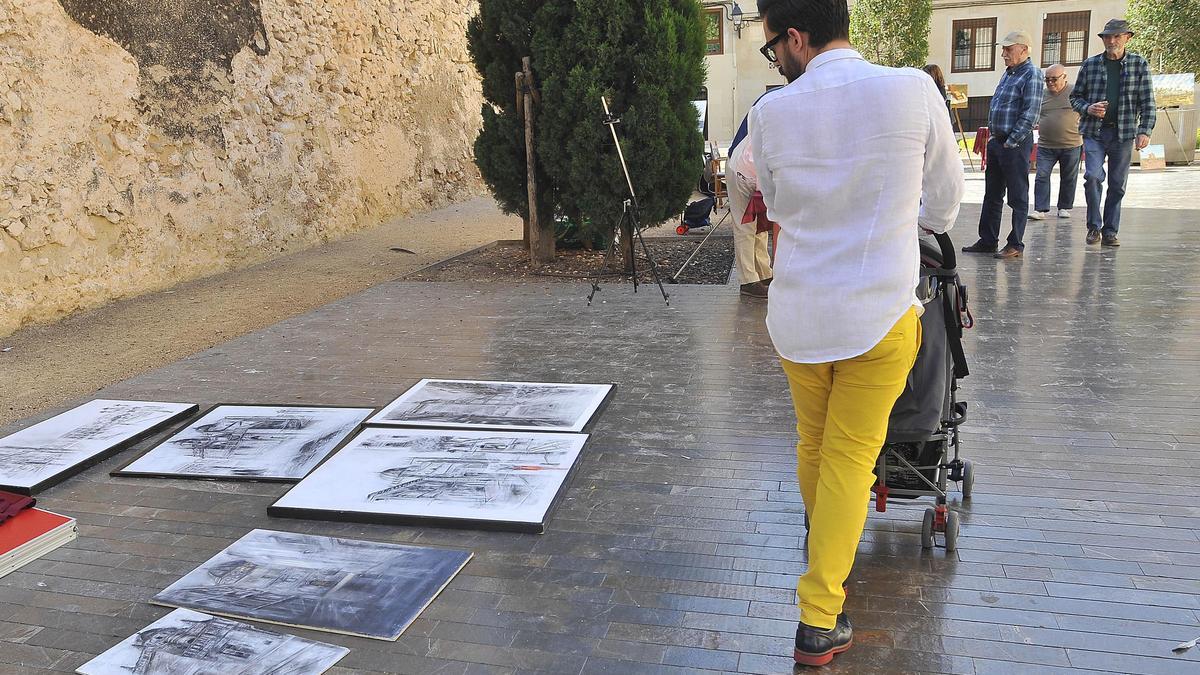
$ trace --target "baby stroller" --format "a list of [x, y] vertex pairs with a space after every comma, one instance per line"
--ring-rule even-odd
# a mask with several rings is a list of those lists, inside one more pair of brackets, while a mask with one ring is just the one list
[[922, 529], [922, 547], [933, 548], [935, 533], [943, 533], [947, 552], [956, 550], [959, 527], [959, 515], [947, 508], [948, 482], [961, 483], [962, 500], [970, 500], [975, 476], [971, 462], [960, 458], [959, 426], [966, 420], [967, 402], [957, 400], [958, 380], [968, 375], [968, 369], [962, 347], [963, 328], [972, 328], [973, 320], [967, 305], [967, 290], [958, 277], [953, 243], [946, 234], [934, 235], [936, 245], [922, 238], [920, 281], [917, 294], [925, 307], [921, 318], [923, 337], [918, 356], [903, 392], [897, 401], [890, 416], [887, 436], [876, 466], [877, 484], [872, 487], [878, 512], [884, 512], [889, 498], [935, 497], [935, 507], [926, 509]]

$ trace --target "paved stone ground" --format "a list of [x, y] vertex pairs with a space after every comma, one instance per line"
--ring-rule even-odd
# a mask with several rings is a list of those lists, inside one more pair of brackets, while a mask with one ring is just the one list
[[[764, 307], [724, 287], [676, 287], [669, 309], [653, 291], [608, 286], [588, 309], [585, 285], [387, 283], [100, 391], [100, 395], [190, 401], [383, 405], [422, 376], [616, 382], [619, 392], [597, 423], [576, 475], [543, 536], [270, 519], [264, 514], [284, 485], [109, 478], [108, 472], [135, 454], [131, 450], [40, 495], [43, 506], [79, 517], [80, 539], [0, 581], [0, 673], [69, 671], [168, 611], [148, 604], [149, 597], [253, 527], [469, 548], [477, 557], [396, 644], [307, 631], [294, 632], [352, 648], [335, 673], [790, 673], [794, 579], [803, 566], [801, 510], [794, 477], [793, 422], [785, 384], [762, 325]], [[898, 505], [869, 519], [847, 605], [857, 628], [857, 645], [826, 672], [1049, 673], [1079, 671], [1171, 674], [1200, 671], [1200, 650], [1172, 656], [1173, 645], [1200, 635], [1200, 510], [1194, 491], [1200, 472], [1200, 245], [1195, 238], [1198, 210], [1128, 209], [1119, 250], [1084, 248], [1082, 217], [1030, 224], [1028, 258], [1007, 262], [970, 256], [961, 262], [979, 324], [966, 341], [974, 372], [963, 384], [972, 415], [964, 430], [964, 451], [980, 467], [975, 499], [960, 508], [965, 522], [957, 554], [920, 550], [920, 506]], [[966, 206], [960, 222], [959, 244], [971, 241], [979, 207]]]

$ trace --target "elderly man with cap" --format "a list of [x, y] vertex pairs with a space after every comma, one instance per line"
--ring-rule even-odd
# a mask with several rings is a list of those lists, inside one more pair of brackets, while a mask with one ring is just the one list
[[[1021, 257], [1024, 247], [1023, 236], [1029, 212], [1029, 172], [1033, 141], [1033, 129], [1041, 111], [1044, 89], [1041, 71], [1030, 60], [1030, 46], [1033, 42], [1027, 31], [1017, 30], [1009, 33], [1002, 42], [1002, 55], [1006, 68], [991, 100], [989, 114], [989, 138], [986, 151], [988, 160], [985, 172], [985, 193], [979, 225], [979, 241], [962, 249], [970, 253], [992, 253], [997, 258], [1005, 259]], [[1011, 230], [1005, 248], [997, 253], [1005, 192], [1012, 212]]]
[[[1142, 56], [1127, 51], [1126, 46], [1134, 34], [1125, 20], [1111, 19], [1099, 35], [1105, 45], [1105, 52], [1086, 59], [1082, 65], [1070, 97], [1073, 108], [1083, 116], [1080, 126], [1084, 144], [1085, 168], [1085, 194], [1087, 205], [1087, 245], [1098, 243], [1111, 247], [1119, 246], [1120, 205], [1124, 195], [1133, 149], [1141, 150], [1147, 145], [1156, 122], [1156, 109], [1149, 66]], [[1108, 161], [1108, 193], [1101, 212], [1101, 199], [1106, 176], [1104, 165], [1106, 157]]]
[[1060, 170], [1059, 193], [1057, 202], [1059, 218], [1068, 218], [1073, 207], [1083, 140], [1079, 132], [1080, 115], [1071, 106], [1066, 69], [1060, 64], [1054, 64], [1045, 70], [1046, 93], [1041, 110], [1034, 193], [1035, 209], [1030, 214], [1031, 220], [1042, 220], [1050, 210], [1051, 175], [1056, 164]]

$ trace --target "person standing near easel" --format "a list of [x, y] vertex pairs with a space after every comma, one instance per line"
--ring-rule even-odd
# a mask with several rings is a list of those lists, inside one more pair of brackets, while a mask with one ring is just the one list
[[[928, 74], [934, 81], [942, 98], [946, 103], [949, 116], [953, 126], [957, 129], [959, 136], [962, 140], [963, 148], [967, 149], [967, 139], [963, 130], [958, 111], [949, 93], [942, 69], [937, 64], [927, 64], [922, 70]], [[974, 171], [973, 160], [968, 151], [967, 158], [970, 165]]]

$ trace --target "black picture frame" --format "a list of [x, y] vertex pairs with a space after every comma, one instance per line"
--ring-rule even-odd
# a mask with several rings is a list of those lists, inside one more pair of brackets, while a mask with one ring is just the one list
[[[203, 413], [190, 420], [159, 440], [144, 451], [110, 473], [111, 477], [191, 480], [210, 481], [227, 481], [282, 484], [295, 484], [317, 468], [359, 434], [365, 426], [365, 420], [378, 413], [379, 409], [373, 406], [335, 405], [325, 405], [253, 403], [231, 403], [227, 402], [212, 405], [206, 408]], [[143, 471], [130, 471], [129, 467], [145, 457], [205, 417], [223, 407], [297, 408], [348, 409], [368, 410], [367, 415], [356, 425], [316, 464], [303, 476], [297, 478], [261, 476], [235, 476], [220, 474], [189, 474]]]
[[[532, 534], [544, 534], [548, 523], [565, 496], [577, 473], [591, 438], [590, 434], [571, 432], [556, 432], [552, 434], [541, 434], [524, 430], [518, 431], [508, 431], [491, 429], [372, 427], [368, 425], [359, 434], [370, 430], [382, 432], [455, 433], [491, 433], [517, 435], [524, 434], [533, 437], [545, 435], [580, 436], [582, 441], [574, 459], [547, 505], [539, 521], [489, 519], [375, 512], [362, 510], [313, 508], [279, 505], [289, 494], [282, 495], [267, 508], [267, 516], [275, 518], [281, 518], [396, 526], [434, 527], [453, 529], [466, 529], [495, 532], [512, 532]], [[322, 462], [310, 475], [318, 471], [326, 462]], [[331, 460], [336, 453], [330, 453], [326, 460]]]
[[[160, 432], [165, 428], [184, 420], [189, 421], [200, 409], [199, 404], [174, 404], [187, 407], [140, 432], [123, 439], [104, 449], [93, 454], [30, 486], [0, 483], [0, 490], [31, 496], [50, 488], [106, 460]], [[62, 415], [88, 404], [85, 403], [58, 414]], [[143, 403], [167, 403], [169, 402], [137, 401], [127, 399], [132, 402]], [[57, 415], [42, 421], [53, 420]]]

